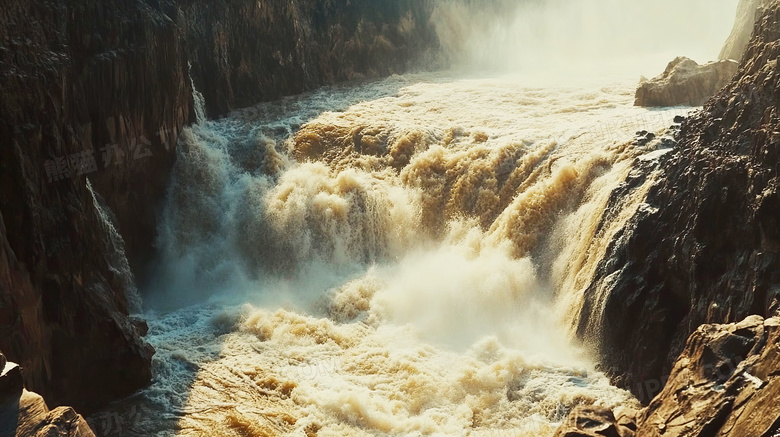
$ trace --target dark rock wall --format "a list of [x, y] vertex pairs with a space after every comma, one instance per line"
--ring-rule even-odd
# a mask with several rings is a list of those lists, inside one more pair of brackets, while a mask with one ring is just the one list
[[297, 93], [328, 83], [370, 77], [385, 76], [435, 64], [438, 41], [434, 28], [429, 21], [433, 8], [432, 0], [304, 0], [228, 1], [186, 0], [180, 2], [186, 18], [188, 46], [195, 86], [204, 94], [208, 116], [218, 116], [230, 110]]
[[592, 312], [583, 311], [579, 335], [598, 341], [604, 367], [620, 385], [630, 389], [644, 401], [656, 394], [689, 335], [702, 324], [734, 322], [750, 314], [769, 315], [777, 311], [780, 301], [780, 159], [780, 2], [770, 2], [769, 8], [763, 11], [740, 68], [732, 82], [706, 104], [703, 110], [684, 121], [677, 139], [679, 145], [661, 159], [660, 168], [663, 172], [647, 195], [648, 208], [642, 208], [613, 242], [586, 293], [586, 307], [596, 308], [600, 292], [607, 296], [602, 325], [593, 330], [588, 321]]
[[71, 404], [83, 412], [125, 395], [149, 383], [151, 350], [128, 317], [128, 298], [110, 242], [110, 233], [87, 188], [86, 177], [113, 212], [133, 269], [142, 275], [152, 252], [157, 206], [168, 182], [178, 131], [195, 119], [188, 67], [191, 62], [194, 80], [206, 96], [210, 117], [263, 100], [299, 92], [334, 81], [402, 72], [434, 49], [437, 43], [427, 19], [431, 7], [429, 1], [338, 0], [260, 1], [140, 0], [0, 0], [0, 287], [0, 348], [25, 368], [25, 385], [42, 394], [53, 405]]

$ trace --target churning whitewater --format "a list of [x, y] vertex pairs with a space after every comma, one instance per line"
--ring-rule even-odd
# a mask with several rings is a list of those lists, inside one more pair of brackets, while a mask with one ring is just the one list
[[[569, 324], [581, 308], [581, 292], [615, 229], [639, 207], [650, 181], [636, 189], [618, 211], [605, 212], [610, 192], [625, 179], [638, 159], [655, 159], [671, 147], [669, 141], [631, 142], [637, 130], [661, 132], [684, 108], [653, 110], [632, 107], [634, 81], [580, 81], [564, 86], [520, 76], [475, 79], [440, 73], [391, 77], [379, 82], [342, 85], [236, 112], [221, 121], [202, 121], [183, 132], [158, 244], [162, 256], [147, 298], [150, 343], [156, 348], [153, 385], [112, 409], [122, 413], [123, 435], [352, 436], [387, 435], [549, 436], [576, 404], [629, 405], [636, 401], [593, 368], [586, 345], [573, 344]], [[97, 415], [108, 421], [119, 412]]]

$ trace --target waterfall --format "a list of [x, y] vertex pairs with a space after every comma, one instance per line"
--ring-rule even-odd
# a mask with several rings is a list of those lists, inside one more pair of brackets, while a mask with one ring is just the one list
[[205, 104], [205, 99], [203, 95], [197, 89], [191, 74], [192, 70], [192, 66], [191, 62], [188, 62], [188, 74], [192, 90], [193, 101], [196, 118], [196, 123], [199, 124], [205, 123], [207, 121]]
[[138, 313], [141, 311], [142, 301], [135, 284], [135, 280], [128, 261], [125, 250], [125, 243], [115, 224], [116, 220], [110, 209], [99, 195], [94, 190], [90, 180], [86, 177], [86, 186], [92, 198], [93, 205], [101, 224], [102, 232], [104, 236], [105, 250], [101, 253], [105, 254], [110, 271], [117, 275], [120, 279], [124, 289], [126, 299], [128, 303], [128, 309], [130, 313]]

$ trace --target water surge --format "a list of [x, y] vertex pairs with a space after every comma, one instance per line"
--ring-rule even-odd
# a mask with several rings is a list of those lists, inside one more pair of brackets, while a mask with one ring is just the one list
[[[567, 325], [581, 309], [578, 291], [619, 221], [641, 205], [642, 192], [606, 218], [603, 210], [610, 191], [623, 181], [637, 159], [653, 159], [663, 153], [659, 141], [645, 144], [630, 141], [637, 130], [661, 131], [683, 108], [654, 111], [632, 107], [630, 82], [576, 83], [565, 88], [537, 78], [513, 76], [476, 79], [443, 73], [392, 77], [383, 81], [326, 88], [313, 93], [238, 111], [223, 120], [201, 122], [183, 132], [158, 244], [162, 254], [147, 302], [151, 342], [155, 347], [155, 384], [131, 401], [159, 414], [157, 419], [137, 422], [133, 432], [187, 435], [491, 435], [550, 435], [572, 407], [584, 402], [615, 406], [634, 402], [629, 394], [613, 387], [592, 365], [586, 345], [574, 343]], [[603, 219], [615, 225], [598, 226]]]

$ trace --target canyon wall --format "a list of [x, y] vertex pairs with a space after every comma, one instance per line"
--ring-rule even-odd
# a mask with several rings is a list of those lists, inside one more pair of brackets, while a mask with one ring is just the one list
[[42, 394], [52, 406], [69, 404], [84, 412], [130, 393], [148, 383], [153, 349], [143, 341], [145, 323], [131, 319], [134, 290], [130, 269], [141, 276], [153, 250], [158, 201], [163, 197], [173, 162], [178, 132], [195, 118], [189, 70], [206, 97], [209, 116], [219, 116], [229, 110], [336, 81], [404, 72], [435, 51], [437, 42], [427, 17], [432, 7], [428, 1], [335, 0], [265, 1], [118, 0], [52, 1], [4, 0], [0, 12], [0, 247], [0, 349], [24, 367], [25, 386]]
[[[662, 173], [646, 196], [647, 208], [641, 208], [612, 242], [586, 293], [586, 307], [579, 325], [579, 336], [598, 345], [604, 368], [619, 385], [629, 389], [645, 402], [657, 394], [689, 336], [702, 324], [736, 322], [751, 314], [770, 316], [780, 309], [780, 178], [780, 109], [780, 2], [769, 2], [756, 24], [755, 35], [747, 49], [735, 78], [697, 113], [683, 121], [677, 137], [678, 145], [663, 157], [657, 167]], [[623, 191], [632, 189], [629, 182], [612, 194], [617, 202]], [[603, 314], [601, 326], [592, 326], [595, 312]]]
[[435, 30], [429, 21], [433, 8], [432, 0], [399, 0], [391, 1], [369, 0], [299, 0], [231, 1], [181, 0], [181, 5], [187, 36], [187, 52], [192, 65], [192, 75], [196, 88], [204, 94], [208, 116], [215, 117], [231, 110], [298, 93], [326, 84], [349, 80], [386, 76], [436, 64], [438, 41]]

